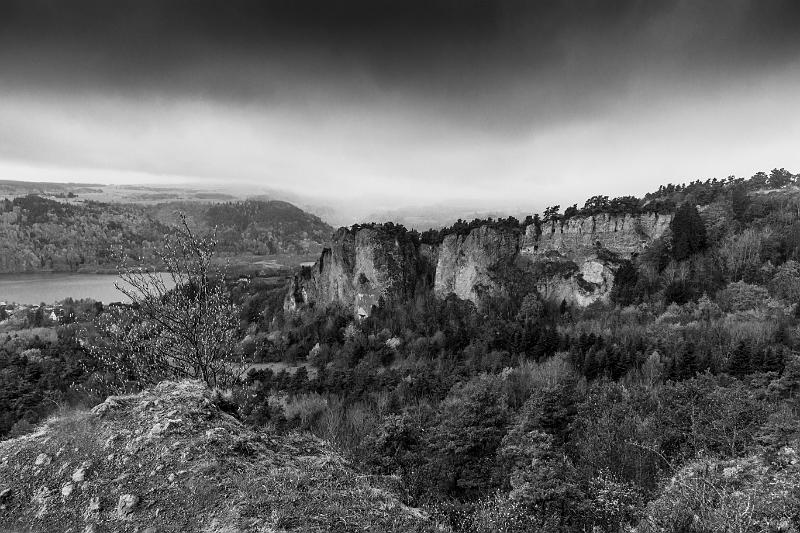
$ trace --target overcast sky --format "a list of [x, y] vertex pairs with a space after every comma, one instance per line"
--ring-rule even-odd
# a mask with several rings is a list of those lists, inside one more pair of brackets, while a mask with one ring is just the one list
[[800, 172], [800, 3], [795, 0], [666, 1], [396, 0], [70, 0], [0, 0], [0, 179], [109, 182], [204, 183], [281, 189], [366, 209], [419, 204], [467, 204], [485, 207], [567, 205], [595, 194], [641, 194], [667, 182], [750, 174], [777, 166]]

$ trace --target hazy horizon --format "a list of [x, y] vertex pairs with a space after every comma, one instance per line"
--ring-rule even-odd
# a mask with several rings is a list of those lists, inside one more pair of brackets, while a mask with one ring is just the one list
[[775, 167], [800, 168], [800, 5], [790, 1], [658, 2], [637, 1], [544, 3], [486, 1], [448, 2], [284, 1], [182, 2], [177, 0], [132, 2], [12, 0], [0, 4], [0, 179], [278, 189], [358, 214], [411, 206], [468, 206], [507, 210], [571, 204], [595, 194], [642, 194], [662, 184], [733, 175], [744, 177]]

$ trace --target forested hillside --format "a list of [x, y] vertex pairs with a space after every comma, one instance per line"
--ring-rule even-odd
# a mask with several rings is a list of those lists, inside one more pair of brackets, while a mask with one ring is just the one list
[[113, 268], [122, 257], [134, 260], [151, 258], [151, 248], [161, 240], [168, 228], [151, 218], [138, 206], [89, 202], [78, 204], [64, 203], [34, 195], [22, 197], [0, 201], [0, 273], [25, 272], [44, 270], [75, 271], [83, 269]]
[[165, 224], [171, 225], [177, 222], [176, 213], [185, 213], [190, 224], [202, 232], [216, 227], [219, 250], [224, 253], [246, 253], [255, 254], [300, 253], [319, 252], [323, 244], [330, 238], [333, 228], [316, 216], [308, 213], [289, 203], [275, 200], [261, 201], [249, 200], [241, 202], [230, 202], [209, 204], [199, 203], [181, 203], [177, 202], [155, 205], [150, 210], [156, 219]]
[[114, 270], [121, 259], [150, 265], [153, 258], [152, 249], [159, 244], [180, 211], [189, 212], [196, 227], [202, 231], [218, 228], [219, 252], [225, 254], [300, 254], [319, 251], [321, 244], [330, 236], [331, 228], [319, 219], [288, 203], [252, 201], [220, 204], [198, 203], [177, 204], [173, 203], [151, 206], [87, 201], [67, 203], [35, 195], [28, 195], [0, 201], [0, 273], [43, 271], [77, 271]]

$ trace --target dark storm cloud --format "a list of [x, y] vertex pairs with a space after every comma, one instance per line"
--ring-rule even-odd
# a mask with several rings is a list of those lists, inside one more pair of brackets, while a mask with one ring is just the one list
[[653, 71], [674, 83], [690, 76], [695, 84], [709, 77], [738, 75], [782, 65], [800, 51], [800, 3], [792, 0], [763, 0], [714, 2], [633, 0], [544, 2], [487, 0], [265, 0], [140, 0], [136, 1], [78, 0], [5, 0], [0, 3], [0, 81], [30, 88], [70, 87], [203, 95], [216, 99], [284, 101], [319, 97], [357, 101], [386, 93], [402, 100], [427, 103], [455, 116], [475, 114], [496, 122], [560, 117], [561, 113], [587, 112], [598, 101], [621, 88], [640, 71]]
[[249, 187], [259, 184], [340, 199], [349, 209], [373, 212], [379, 203], [466, 202], [482, 205], [572, 203], [593, 194], [640, 194], [662, 182], [749, 173], [778, 166], [800, 170], [800, 6], [796, 0], [573, 0], [569, 1], [497, 0], [0, 0], [0, 179], [119, 181], [212, 180]]

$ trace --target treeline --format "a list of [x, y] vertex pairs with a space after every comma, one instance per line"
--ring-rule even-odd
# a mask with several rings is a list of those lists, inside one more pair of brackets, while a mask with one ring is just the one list
[[522, 222], [512, 216], [505, 219], [475, 219], [469, 222], [460, 219], [450, 227], [423, 231], [420, 235], [420, 241], [429, 244], [437, 244], [442, 242], [445, 236], [452, 234], [465, 235], [475, 228], [485, 225], [516, 230], [523, 230], [532, 223], [539, 229], [543, 223], [564, 222], [572, 218], [608, 214], [616, 216], [652, 213], [665, 214], [674, 212], [680, 204], [687, 203], [698, 206], [705, 206], [724, 196], [730, 195], [732, 191], [738, 191], [739, 195], [763, 189], [780, 189], [794, 184], [800, 177], [782, 168], [773, 170], [768, 174], [760, 171], [748, 179], [731, 176], [723, 180], [715, 178], [703, 181], [697, 180], [684, 184], [669, 184], [660, 186], [658, 190], [643, 197], [627, 196], [613, 198], [603, 195], [589, 197], [581, 208], [576, 203], [564, 209], [562, 214], [560, 205], [549, 206], [540, 214], [528, 215]]

